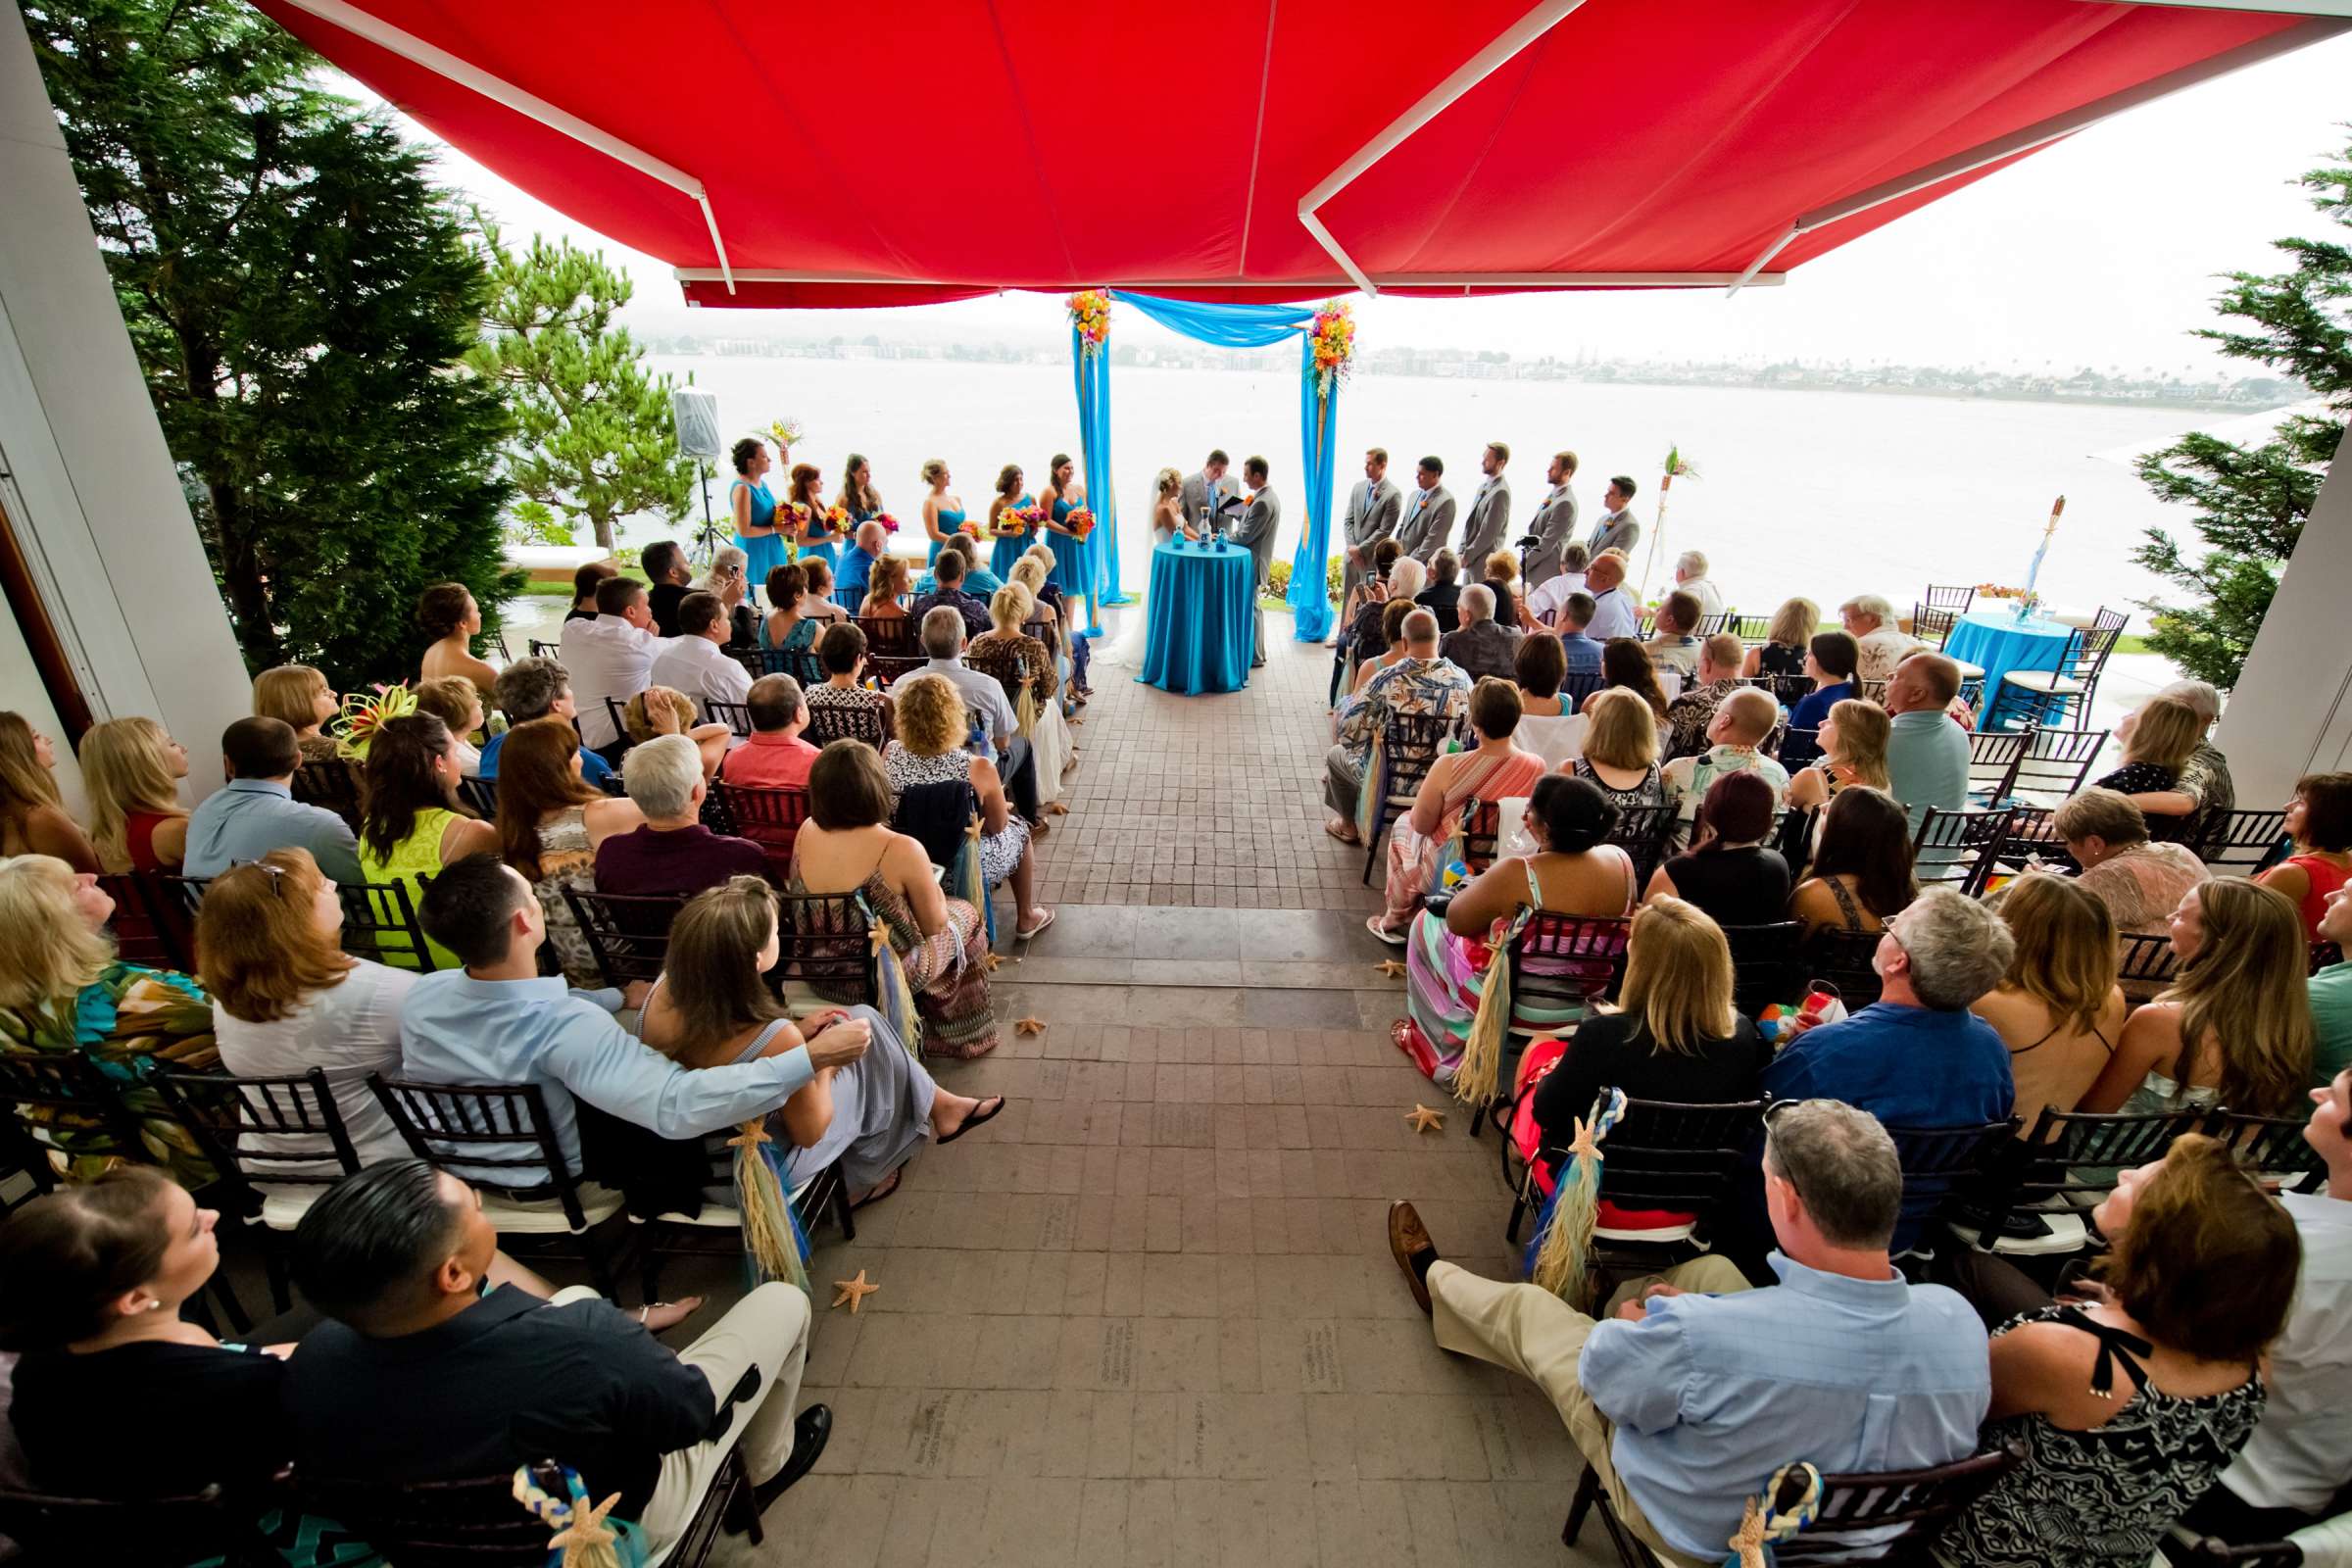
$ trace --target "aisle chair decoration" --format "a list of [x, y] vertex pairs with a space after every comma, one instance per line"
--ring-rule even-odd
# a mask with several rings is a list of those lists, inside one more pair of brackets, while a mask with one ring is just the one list
[[365, 760], [369, 744], [380, 726], [386, 721], [415, 712], [417, 707], [416, 696], [404, 681], [390, 685], [377, 684], [366, 695], [355, 693], [345, 696], [331, 731], [354, 760]]
[[515, 1469], [512, 1494], [521, 1506], [551, 1529], [549, 1568], [641, 1568], [649, 1559], [648, 1544], [638, 1523], [607, 1517], [619, 1498], [617, 1492], [599, 1503], [591, 1502], [583, 1480], [571, 1466], [559, 1467], [567, 1495], [558, 1497], [539, 1487], [528, 1465]]
[[1497, 918], [1487, 937], [1488, 956], [1479, 1003], [1450, 1087], [1455, 1099], [1475, 1107], [1489, 1103], [1498, 1093], [1500, 1060], [1512, 1019], [1510, 949], [1535, 912], [1523, 905], [1513, 916]]
[[807, 1294], [812, 1289], [805, 1267], [810, 1249], [807, 1234], [792, 1202], [783, 1159], [760, 1117], [742, 1122], [737, 1136], [727, 1141], [735, 1149], [734, 1177], [736, 1207], [742, 1218], [747, 1281], [753, 1286], [769, 1281], [789, 1282]]
[[1590, 1313], [1598, 1304], [1590, 1299], [1591, 1276], [1586, 1264], [1596, 1221], [1602, 1159], [1600, 1145], [1626, 1112], [1626, 1097], [1620, 1089], [1608, 1088], [1594, 1101], [1590, 1117], [1577, 1117], [1566, 1162], [1558, 1172], [1556, 1183], [1528, 1250], [1528, 1273], [1533, 1283]]
[[861, 894], [858, 896], [858, 906], [867, 922], [869, 948], [876, 970], [875, 1006], [911, 1056], [921, 1059], [921, 1024], [913, 992], [902, 960], [890, 939], [887, 927]]
[[[1723, 1568], [1769, 1568], [1775, 1560], [1770, 1545], [1798, 1534], [1813, 1523], [1821, 1506], [1824, 1488], [1820, 1472], [1811, 1463], [1799, 1462], [1777, 1469], [1760, 1495], [1745, 1499], [1741, 1523], [1728, 1544], [1730, 1551]], [[1776, 1500], [1789, 1482], [1801, 1477], [1804, 1486], [1787, 1508], [1777, 1507]]]

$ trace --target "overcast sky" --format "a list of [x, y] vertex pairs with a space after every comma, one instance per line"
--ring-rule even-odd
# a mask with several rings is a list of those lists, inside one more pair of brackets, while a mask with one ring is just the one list
[[[1725, 298], [1720, 290], [1534, 294], [1476, 300], [1358, 300], [1364, 342], [1661, 359], [1749, 357], [2040, 367], [2208, 371], [2226, 363], [2185, 331], [2211, 322], [2216, 272], [2277, 268], [2271, 239], [2333, 229], [2290, 181], [2302, 172], [2342, 154], [2352, 130], [2352, 34], [2194, 88], [2101, 123], [1796, 270], [1786, 285]], [[638, 293], [625, 318], [640, 331], [725, 330], [718, 312], [687, 311], [665, 264], [610, 242], [549, 209], [452, 149], [442, 148], [441, 176], [475, 197], [516, 236], [534, 230], [601, 248], [633, 274]], [[1057, 341], [1064, 328], [1052, 297], [1017, 294], [949, 305], [889, 311], [776, 313], [787, 335], [880, 334], [887, 338]], [[1157, 331], [1129, 314], [1123, 330]]]

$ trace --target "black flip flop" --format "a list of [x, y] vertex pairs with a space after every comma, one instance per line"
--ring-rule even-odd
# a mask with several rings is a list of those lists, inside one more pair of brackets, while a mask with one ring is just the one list
[[866, 1195], [850, 1205], [853, 1212], [878, 1202], [892, 1196], [900, 1188], [906, 1167], [902, 1165], [887, 1175], [884, 1180]]
[[944, 1135], [936, 1141], [941, 1146], [953, 1142], [998, 1115], [1009, 1103], [1005, 1096], [995, 1096], [995, 1105], [990, 1109], [985, 1102], [970, 1113], [955, 1132]]

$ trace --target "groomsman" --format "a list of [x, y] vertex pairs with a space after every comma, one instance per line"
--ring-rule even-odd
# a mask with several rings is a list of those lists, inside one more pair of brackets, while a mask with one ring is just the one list
[[1269, 466], [1263, 457], [1253, 455], [1245, 461], [1244, 475], [1253, 492], [1232, 535], [1232, 543], [1248, 550], [1252, 558], [1253, 580], [1251, 598], [1254, 628], [1254, 645], [1251, 668], [1263, 667], [1266, 663], [1264, 612], [1259, 602], [1269, 590], [1274, 542], [1280, 524], [1281, 507], [1279, 499], [1269, 485]]
[[1475, 583], [1483, 577], [1487, 559], [1503, 545], [1510, 508], [1510, 488], [1502, 473], [1510, 458], [1508, 446], [1500, 441], [1488, 443], [1482, 454], [1481, 465], [1484, 477], [1466, 516], [1462, 546], [1459, 553], [1464, 580]]
[[1405, 499], [1396, 537], [1404, 554], [1428, 565], [1445, 546], [1450, 534], [1456, 511], [1456, 500], [1442, 484], [1444, 466], [1442, 459], [1432, 454], [1419, 461], [1416, 491]]
[[1629, 557], [1641, 531], [1640, 526], [1627, 510], [1637, 488], [1636, 481], [1628, 475], [1613, 476], [1604, 497], [1605, 512], [1598, 521], [1588, 544], [1588, 555], [1595, 559], [1603, 552], [1616, 551]]
[[1374, 548], [1397, 528], [1403, 493], [1385, 477], [1389, 457], [1385, 447], [1366, 450], [1363, 479], [1352, 489], [1344, 522], [1345, 555], [1342, 593], [1344, 607], [1368, 573]]
[[1573, 451], [1556, 452], [1545, 473], [1551, 488], [1530, 526], [1534, 541], [1525, 564], [1529, 592], [1561, 573], [1561, 553], [1576, 534], [1578, 506], [1570, 484], [1579, 463]]
[[1213, 449], [1208, 455], [1202, 470], [1185, 479], [1180, 488], [1180, 502], [1186, 521], [1200, 526], [1204, 510], [1221, 509], [1227, 500], [1239, 498], [1240, 486], [1227, 473], [1230, 459], [1222, 449]]

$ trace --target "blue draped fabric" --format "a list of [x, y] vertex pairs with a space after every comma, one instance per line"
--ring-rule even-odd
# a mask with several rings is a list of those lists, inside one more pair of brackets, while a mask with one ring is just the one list
[[1149, 622], [1146, 661], [1139, 680], [1177, 694], [1237, 691], [1247, 683], [1254, 642], [1254, 560], [1247, 550], [1229, 546], [1221, 551], [1180, 540], [1154, 548], [1146, 607]]
[[1300, 335], [1302, 362], [1301, 408], [1305, 478], [1306, 526], [1296, 550], [1287, 597], [1294, 611], [1295, 639], [1318, 643], [1329, 634], [1334, 618], [1328, 584], [1328, 539], [1335, 471], [1334, 442], [1339, 392], [1336, 383], [1327, 395], [1319, 389], [1311, 335]]
[[1313, 321], [1314, 310], [1292, 306], [1208, 303], [1174, 300], [1114, 289], [1110, 295], [1115, 302], [1130, 304], [1159, 323], [1194, 339], [1225, 347], [1248, 348], [1272, 346], [1301, 331]]
[[1091, 540], [1097, 586], [1087, 602], [1090, 629], [1100, 629], [1099, 606], [1133, 603], [1120, 587], [1116, 505], [1112, 485], [1107, 347], [1090, 356], [1076, 326], [1072, 327], [1073, 366], [1088, 506], [1098, 520]]

